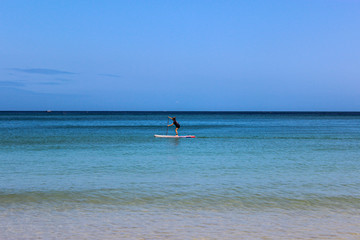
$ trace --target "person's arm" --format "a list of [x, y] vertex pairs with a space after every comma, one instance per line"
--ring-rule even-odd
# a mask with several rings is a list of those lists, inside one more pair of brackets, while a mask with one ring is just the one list
[[[166, 125], [169, 127], [173, 125], [175, 123], [170, 124], [172, 125]], [[167, 117], [173, 120], [173, 118], [169, 116]]]

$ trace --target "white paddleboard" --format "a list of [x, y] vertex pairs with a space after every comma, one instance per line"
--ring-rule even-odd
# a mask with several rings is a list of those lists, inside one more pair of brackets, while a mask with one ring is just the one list
[[196, 137], [191, 135], [183, 136], [169, 135], [154, 135], [154, 137], [163, 138], [194, 138]]

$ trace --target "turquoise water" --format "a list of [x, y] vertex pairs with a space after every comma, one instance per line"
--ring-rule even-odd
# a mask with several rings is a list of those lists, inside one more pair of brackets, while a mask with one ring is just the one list
[[[131, 112], [0, 112], [0, 238], [18, 239], [39, 238], [102, 239], [188, 239], [209, 238], [221, 239], [264, 238], [277, 239], [300, 238], [337, 238], [360, 239], [360, 113], [281, 113]], [[153, 134], [166, 134], [167, 115], [175, 115], [181, 126], [180, 135], [196, 135], [196, 139], [154, 139]], [[174, 128], [170, 127], [167, 134], [174, 134]]]

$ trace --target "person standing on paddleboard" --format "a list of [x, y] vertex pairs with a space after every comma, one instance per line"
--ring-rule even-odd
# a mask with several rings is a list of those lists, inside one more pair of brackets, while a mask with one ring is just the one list
[[175, 127], [176, 136], [178, 136], [178, 129], [180, 128], [180, 124], [176, 121], [176, 117], [173, 117], [173, 118], [169, 116], [168, 117], [173, 120], [173, 123], [170, 125], [167, 126], [169, 127], [173, 125], [175, 125], [176, 129]]

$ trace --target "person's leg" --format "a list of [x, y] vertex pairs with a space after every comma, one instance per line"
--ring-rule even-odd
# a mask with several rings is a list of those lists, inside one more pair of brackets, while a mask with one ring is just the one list
[[178, 128], [175, 128], [176, 136], [178, 135]]

